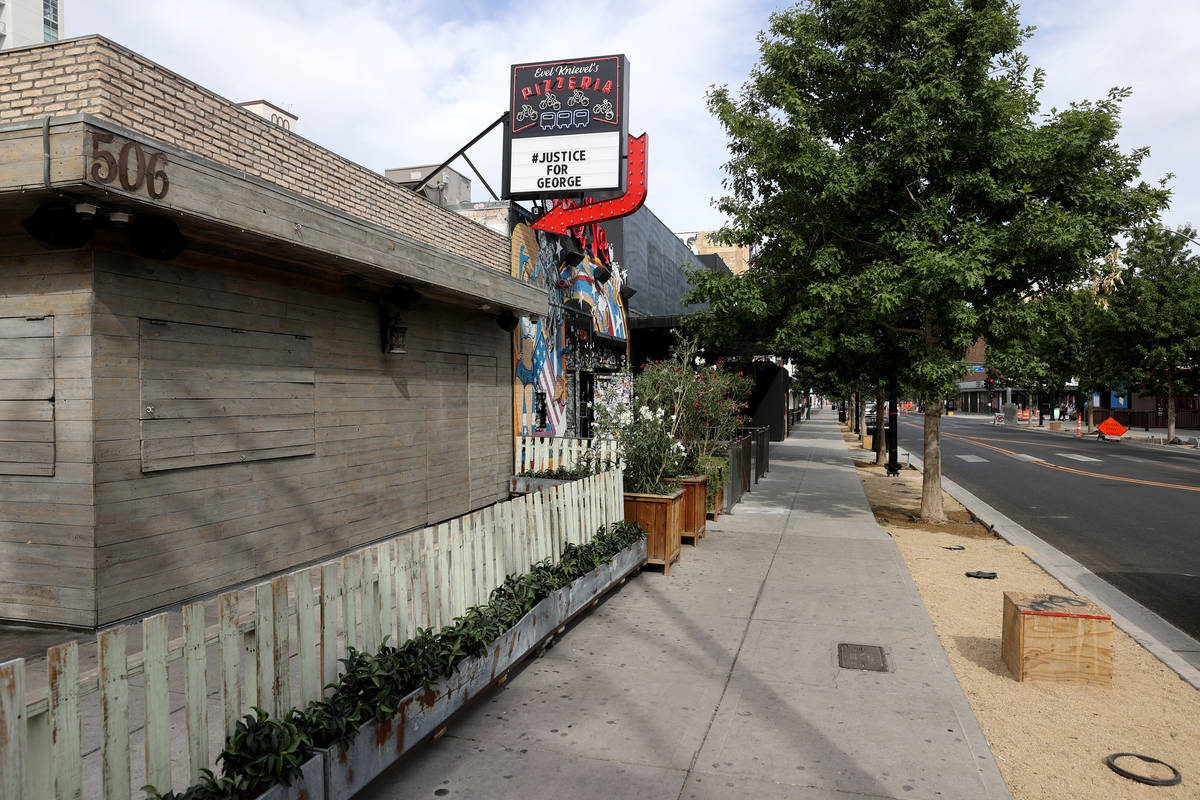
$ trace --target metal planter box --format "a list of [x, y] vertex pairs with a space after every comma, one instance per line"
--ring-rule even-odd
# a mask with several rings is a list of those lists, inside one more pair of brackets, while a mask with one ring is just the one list
[[336, 746], [323, 751], [325, 797], [329, 800], [348, 800], [411, 748], [439, 730], [451, 716], [489, 688], [502, 676], [566, 623], [646, 561], [646, 549], [644, 540], [618, 554], [613, 560], [547, 597], [526, 614], [516, 625], [496, 640], [486, 655], [462, 661], [450, 677], [440, 681], [430, 689], [414, 691], [400, 702], [396, 715], [389, 722], [364, 724], [346, 751]]
[[325, 760], [323, 756], [323, 751], [318, 751], [301, 765], [301, 775], [294, 780], [290, 786], [278, 784], [258, 796], [255, 800], [322, 800], [325, 796]]

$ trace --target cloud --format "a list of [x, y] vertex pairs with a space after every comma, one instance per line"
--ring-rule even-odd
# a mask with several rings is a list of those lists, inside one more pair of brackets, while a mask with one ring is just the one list
[[[541, 59], [625, 52], [631, 63], [631, 133], [650, 132], [649, 205], [668, 226], [678, 230], [707, 229], [721, 224], [711, 200], [722, 194], [722, 165], [727, 158], [724, 132], [705, 107], [705, 92], [713, 83], [740, 87], [757, 59], [756, 36], [777, 4], [762, 0], [663, 0], [653, 3], [601, 0], [586, 3], [416, 0], [260, 0], [256, 1], [110, 0], [66, 6], [66, 34], [100, 33], [232, 100], [266, 99], [299, 115], [301, 135], [374, 170], [442, 161], [494, 120], [504, 110], [509, 64]], [[1191, 140], [1199, 118], [1200, 41], [1186, 32], [1200, 30], [1200, 6], [1193, 0], [1157, 0], [1153, 5], [1116, 0], [1043, 0], [1022, 6], [1022, 20], [1041, 29], [1026, 47], [1034, 64], [1047, 69], [1046, 106], [1102, 97], [1113, 86], [1132, 86], [1133, 96], [1126, 102], [1121, 143], [1125, 150], [1149, 144], [1152, 154], [1143, 169], [1149, 179], [1176, 172], [1174, 206], [1165, 218], [1172, 224], [1199, 218], [1200, 182]], [[471, 149], [470, 158], [498, 190], [502, 141], [498, 130]], [[479, 181], [473, 180], [476, 199], [488, 196]]]
[[1200, 120], [1200, 71], [1193, 66], [1200, 62], [1200, 41], [1189, 33], [1200, 29], [1200, 6], [1192, 0], [1157, 0], [1152, 4], [1098, 0], [1031, 3], [1022, 7], [1022, 20], [1039, 28], [1026, 48], [1034, 65], [1046, 69], [1047, 77], [1043, 107], [1066, 107], [1070, 102], [1101, 99], [1113, 87], [1129, 87], [1133, 94], [1123, 103], [1120, 145], [1125, 152], [1148, 145], [1152, 154], [1142, 165], [1143, 177], [1152, 182], [1174, 172], [1172, 207], [1163, 216], [1169, 226], [1200, 220], [1196, 203], [1200, 200], [1200, 174], [1192, 140]]
[[[649, 205], [667, 225], [683, 230], [717, 227], [721, 219], [709, 202], [720, 193], [720, 166], [726, 158], [723, 133], [703, 101], [709, 85], [744, 81], [757, 52], [754, 36], [766, 22], [767, 6], [706, 0], [641, 3], [556, 3], [322, 2], [212, 0], [202, 3], [114, 1], [69, 6], [66, 24], [69, 36], [98, 32], [232, 100], [265, 99], [298, 115], [300, 134], [373, 170], [442, 161], [496, 119], [505, 107], [509, 64], [540, 59], [625, 52], [631, 62], [631, 133], [650, 132]], [[494, 188], [499, 189], [502, 139], [497, 129], [468, 153]], [[477, 200], [488, 193], [472, 175]], [[470, 173], [461, 160], [455, 168]]]

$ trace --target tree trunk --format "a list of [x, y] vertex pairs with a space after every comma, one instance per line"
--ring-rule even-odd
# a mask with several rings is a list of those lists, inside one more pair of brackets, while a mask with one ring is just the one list
[[935, 400], [927, 404], [924, 418], [922, 495], [920, 513], [922, 521], [932, 523], [941, 523], [947, 521], [943, 501], [941, 483], [940, 420], [942, 413], [942, 405], [940, 401]]
[[1171, 442], [1175, 440], [1176, 420], [1176, 409], [1173, 373], [1168, 382], [1167, 409], [1167, 443]]
[[1090, 434], [1094, 428], [1094, 404], [1090, 403], [1090, 398], [1087, 407], [1087, 430]]
[[881, 414], [886, 400], [885, 390], [883, 384], [878, 384], [875, 391], [876, 410], [875, 435], [873, 441], [873, 445], [875, 453], [875, 465], [883, 465], [886, 461], [886, 438], [883, 434], [884, 427], [883, 423], [885, 419]]
[[856, 431], [860, 436], [865, 434], [865, 400], [861, 392], [856, 394], [857, 399], [856, 408], [857, 418], [856, 416], [855, 427]]

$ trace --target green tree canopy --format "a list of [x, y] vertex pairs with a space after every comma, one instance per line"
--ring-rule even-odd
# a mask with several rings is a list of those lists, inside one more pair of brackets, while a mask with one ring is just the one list
[[[952, 395], [965, 349], [1029, 297], [1075, 284], [1095, 259], [1112, 248], [1115, 234], [1153, 215], [1166, 199], [1166, 191], [1135, 182], [1145, 149], [1123, 154], [1115, 144], [1121, 89], [1103, 99], [1041, 114], [1037, 98], [1043, 79], [1018, 49], [1031, 32], [1018, 24], [1016, 4], [996, 0], [814, 0], [772, 15], [769, 30], [760, 35], [761, 58], [739, 94], [715, 87], [708, 103], [729, 134], [728, 194], [717, 202], [729, 221], [721, 236], [728, 243], [757, 246], [754, 267], [745, 277], [704, 280], [690, 299], [714, 304], [695, 329], [703, 333], [754, 337], [778, 353], [837, 352], [836, 337], [871, 329], [887, 332], [904, 370], [900, 380], [927, 400], [923, 518], [943, 520], [940, 484], [940, 399]], [[733, 298], [736, 312], [721, 320], [721, 297]]]
[[1173, 231], [1160, 225], [1148, 225], [1136, 230], [1131, 237], [1125, 259], [1128, 268], [1124, 276], [1124, 286], [1112, 295], [1110, 306], [1117, 331], [1116, 341], [1111, 356], [1119, 372], [1131, 385], [1144, 393], [1166, 398], [1168, 410], [1168, 439], [1175, 438], [1175, 400], [1183, 393], [1195, 390], [1200, 363], [1200, 258], [1192, 252], [1189, 243], [1196, 240], [1196, 231], [1188, 225]]

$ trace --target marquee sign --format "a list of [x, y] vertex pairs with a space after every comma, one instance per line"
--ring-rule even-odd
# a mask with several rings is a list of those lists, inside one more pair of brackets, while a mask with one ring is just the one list
[[505, 198], [545, 198], [577, 196], [584, 192], [600, 190], [624, 191], [626, 170], [623, 160], [627, 154], [628, 63], [623, 54], [598, 57], [513, 65], [511, 71], [509, 113], [505, 126], [503, 194]]

